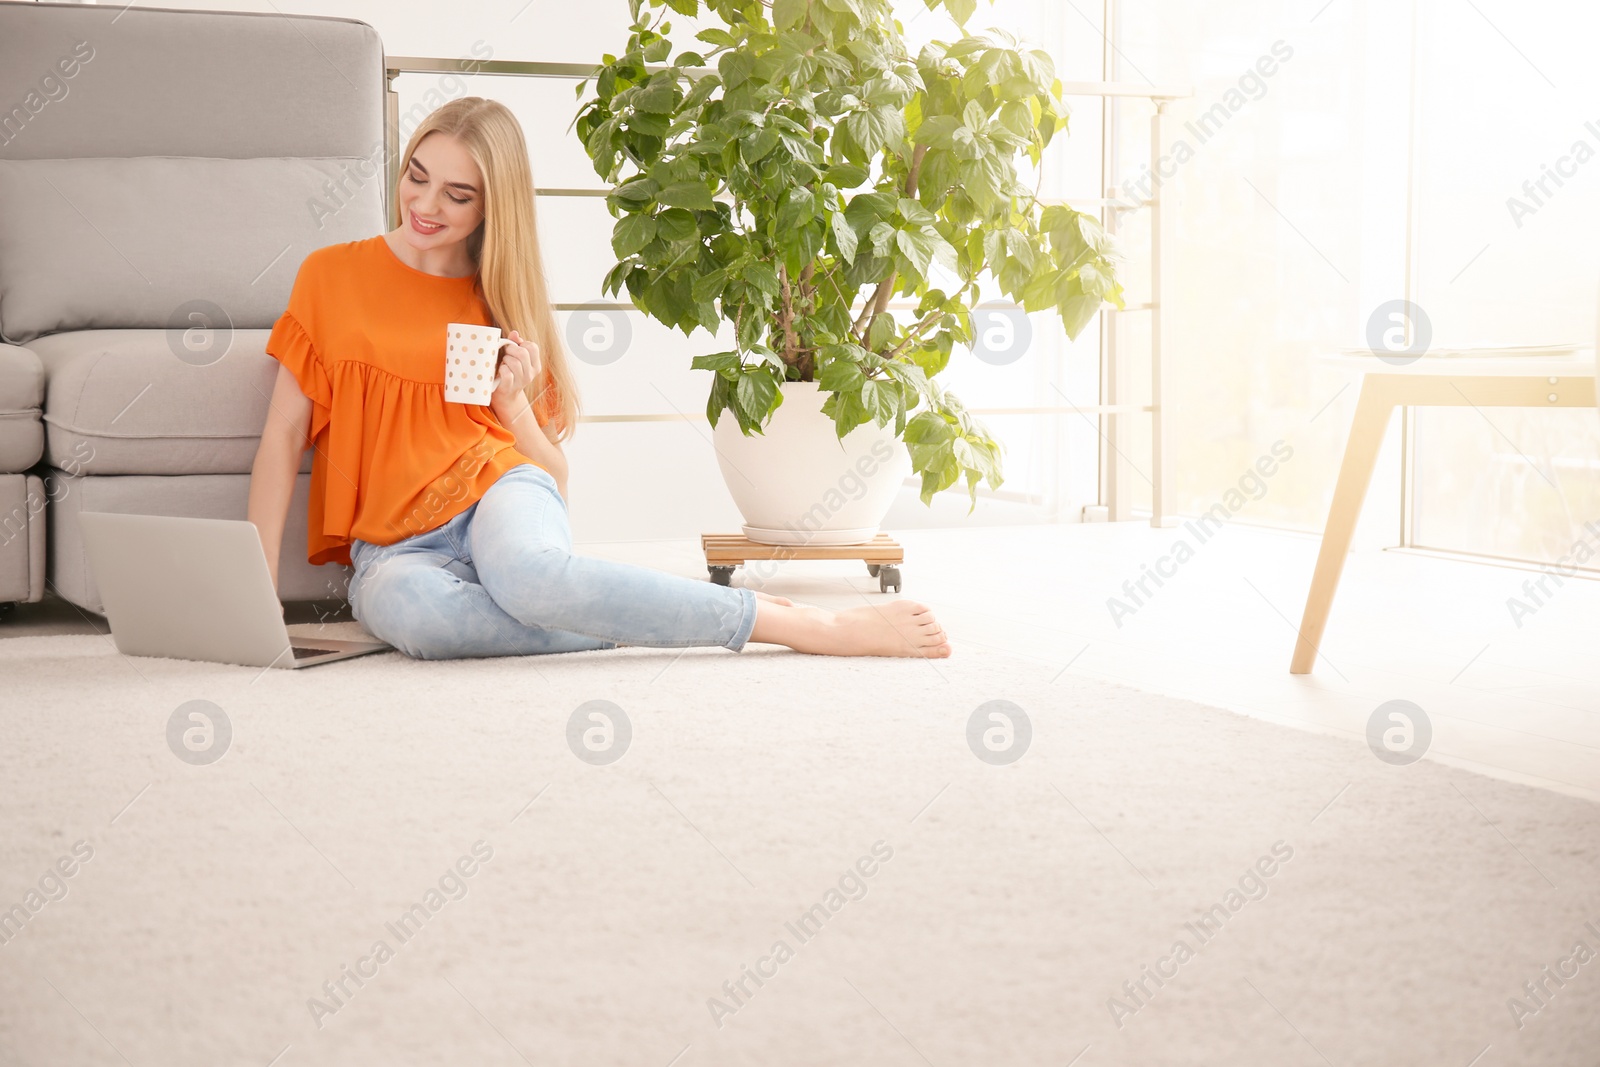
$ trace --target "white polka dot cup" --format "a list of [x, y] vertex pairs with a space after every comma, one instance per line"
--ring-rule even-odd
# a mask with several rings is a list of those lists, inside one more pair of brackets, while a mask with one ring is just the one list
[[489, 405], [496, 382], [500, 350], [506, 345], [513, 343], [509, 338], [502, 338], [498, 328], [475, 324], [449, 323], [447, 327], [447, 343], [445, 377], [445, 397], [447, 401], [466, 404]]

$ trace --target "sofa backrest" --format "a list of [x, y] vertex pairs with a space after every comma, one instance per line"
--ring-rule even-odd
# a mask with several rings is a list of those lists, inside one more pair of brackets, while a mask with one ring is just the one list
[[0, 2], [0, 340], [20, 344], [42, 334], [93, 328], [270, 328], [285, 305], [301, 260], [315, 248], [371, 236], [385, 230], [384, 55], [377, 31], [357, 20], [297, 15], [70, 4]]

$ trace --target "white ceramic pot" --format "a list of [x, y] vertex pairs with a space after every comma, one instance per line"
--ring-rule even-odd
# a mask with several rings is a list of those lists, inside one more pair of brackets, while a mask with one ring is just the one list
[[723, 411], [712, 435], [724, 480], [745, 521], [742, 530], [746, 537], [758, 543], [788, 545], [850, 545], [871, 541], [911, 468], [910, 455], [891, 424], [881, 428], [869, 421], [839, 440], [835, 423], [820, 410], [826, 395], [815, 382], [786, 382], [781, 385], [784, 398], [761, 435], [744, 436], [732, 411]]

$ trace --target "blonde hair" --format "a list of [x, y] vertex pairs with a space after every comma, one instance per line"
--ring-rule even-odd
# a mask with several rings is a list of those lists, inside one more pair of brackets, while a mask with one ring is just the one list
[[[397, 169], [398, 181], [404, 181], [416, 146], [429, 134], [439, 130], [459, 140], [482, 174], [483, 221], [465, 241], [470, 256], [478, 268], [475, 287], [491, 313], [492, 324], [508, 334], [513, 327], [540, 347], [542, 372], [524, 392], [536, 413], [549, 415], [559, 432], [556, 441], [566, 440], [575, 432], [579, 407], [578, 387], [555, 320], [538, 243], [534, 186], [525, 139], [519, 122], [503, 103], [470, 95], [447, 102], [426, 117], [411, 136]], [[391, 227], [403, 226], [398, 185], [391, 195]]]

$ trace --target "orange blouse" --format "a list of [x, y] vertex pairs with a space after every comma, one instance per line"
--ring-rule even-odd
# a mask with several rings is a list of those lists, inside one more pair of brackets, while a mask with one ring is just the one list
[[[286, 310], [276, 323], [266, 344], [266, 352], [288, 368], [314, 406], [310, 434], [314, 448], [309, 506], [308, 559], [312, 565], [334, 562], [349, 565], [352, 538], [383, 546], [438, 527], [473, 505], [506, 469], [534, 461], [515, 450], [515, 436], [487, 407], [450, 402], [444, 399], [446, 323], [494, 324], [471, 275], [454, 279], [433, 275], [404, 264], [381, 236], [315, 249], [301, 263]], [[550, 388], [534, 410], [541, 427], [559, 411], [559, 399]]]

